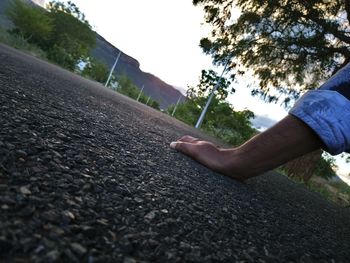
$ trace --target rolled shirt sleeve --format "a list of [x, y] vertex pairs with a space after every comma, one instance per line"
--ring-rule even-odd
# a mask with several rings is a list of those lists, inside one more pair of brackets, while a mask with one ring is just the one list
[[338, 154], [342, 152], [350, 152], [350, 62], [341, 70], [320, 87], [320, 89], [314, 91], [310, 91], [306, 93], [301, 97], [290, 111], [289, 114], [293, 115], [308, 125], [318, 135], [325, 145], [325, 150], [332, 154]]

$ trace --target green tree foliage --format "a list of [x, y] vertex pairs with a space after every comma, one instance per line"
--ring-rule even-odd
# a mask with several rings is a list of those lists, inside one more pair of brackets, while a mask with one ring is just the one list
[[335, 159], [331, 156], [327, 154], [323, 154], [316, 166], [315, 173], [315, 175], [328, 179], [332, 178], [332, 177], [336, 176], [336, 172], [333, 170], [337, 167], [335, 164]]
[[229, 93], [233, 93], [235, 91], [232, 87], [230, 91], [229, 89], [230, 89], [231, 82], [225, 78], [221, 78], [217, 75], [215, 71], [211, 70], [202, 70], [201, 72], [201, 76], [199, 81], [199, 85], [195, 87], [189, 87], [187, 91], [187, 96], [191, 98], [200, 97], [206, 97], [212, 92], [216, 84], [219, 83], [218, 89], [215, 92], [215, 97], [222, 101], [226, 99]]
[[21, 0], [13, 0], [8, 10], [7, 11], [7, 15], [13, 23], [15, 28], [9, 32], [13, 33], [18, 34], [30, 43], [34, 43], [42, 46], [52, 35], [53, 29], [53, 25], [52, 20], [44, 9], [38, 7], [34, 7], [29, 5], [25, 3]]
[[[230, 56], [230, 68], [235, 66], [242, 70], [251, 69], [259, 80], [259, 88], [255, 90], [253, 94], [260, 94], [271, 101], [277, 99], [273, 92], [278, 92], [289, 95], [285, 102], [291, 98], [295, 98], [299, 96], [300, 91], [316, 88], [325, 80], [350, 61], [350, 29], [349, 25], [350, 9], [349, 1], [339, 0], [326, 1], [322, 0], [268, 0], [264, 1], [258, 0], [193, 0], [194, 5], [201, 5], [205, 12], [205, 21], [212, 26], [211, 35], [201, 40], [200, 45], [207, 54], [211, 54], [215, 63], [221, 63]], [[242, 11], [237, 19], [232, 16], [233, 8]]]
[[155, 109], [160, 110], [160, 105], [158, 101], [151, 99], [150, 100], [148, 104], [149, 106]]
[[[224, 101], [220, 101], [218, 98], [214, 98], [202, 124], [201, 129], [216, 137], [223, 139], [225, 142], [236, 146], [241, 144], [257, 133], [257, 132], [251, 125], [250, 121], [254, 116], [253, 112], [248, 110], [240, 111], [234, 111], [233, 107], [228, 103]], [[174, 117], [192, 126], [195, 125], [201, 112], [204, 107], [208, 97], [201, 97], [199, 98], [187, 98], [186, 102], [179, 104], [174, 115]], [[170, 106], [167, 111], [171, 114], [173, 112], [174, 106]]]
[[118, 75], [117, 81], [119, 85], [118, 90], [120, 93], [136, 100], [140, 92], [140, 91], [134, 83], [129, 79], [127, 75], [123, 74], [119, 76]]
[[[253, 136], [257, 131], [251, 127], [250, 121], [254, 116], [253, 112], [248, 110], [240, 111], [234, 111], [233, 107], [228, 103], [225, 100], [229, 92], [233, 92], [235, 90], [230, 89], [230, 82], [225, 78], [220, 79], [214, 71], [210, 70], [208, 71], [202, 70], [199, 84], [195, 87], [190, 87], [187, 92], [187, 101], [178, 105], [174, 115], [178, 119], [194, 127], [207, 101], [209, 96], [215, 85], [219, 81], [220, 85], [216, 92], [202, 124], [201, 129], [212, 135], [222, 139], [232, 145], [238, 145], [244, 142]], [[172, 114], [175, 106], [171, 106], [167, 110], [169, 114]]]
[[109, 71], [106, 65], [103, 63], [93, 58], [89, 58], [87, 63], [85, 67], [82, 72], [82, 75], [85, 76], [89, 77], [101, 83], [105, 83], [109, 75]]
[[36, 45], [28, 42], [21, 36], [17, 34], [10, 33], [6, 30], [0, 27], [0, 42], [21, 50], [25, 51], [30, 54], [34, 56], [42, 58], [46, 58], [46, 53]]
[[144, 94], [142, 92], [140, 95], [140, 90], [137, 87], [128, 77], [126, 74], [121, 74], [123, 75], [118, 76], [117, 81], [119, 86], [117, 90], [117, 91], [124, 95], [125, 95], [135, 100], [139, 97], [139, 94], [140, 96], [139, 101], [140, 102], [146, 104], [148, 100], [147, 105], [158, 110], [160, 110], [160, 106], [158, 102], [152, 99], [151, 99]]
[[79, 8], [71, 2], [66, 5], [60, 2], [50, 2], [48, 7], [49, 11], [49, 16], [53, 22], [53, 34], [47, 44], [49, 58], [61, 65], [69, 69], [73, 70], [79, 60], [85, 59], [89, 56], [91, 49], [96, 45], [96, 35], [94, 31], [92, 31], [91, 26], [85, 18], [84, 14], [80, 12]]
[[52, 61], [70, 70], [74, 70], [78, 62], [85, 59], [89, 56], [91, 49], [95, 46], [96, 38], [96, 34], [92, 31], [91, 27], [85, 17], [73, 3], [69, 2], [66, 4], [59, 2], [51, 2], [48, 7], [48, 11], [41, 8], [29, 5], [20, 0], [14, 0], [7, 13], [9, 18], [11, 19], [15, 26], [12, 32], [20, 35], [27, 39], [30, 43], [37, 45], [47, 53], [47, 57]]

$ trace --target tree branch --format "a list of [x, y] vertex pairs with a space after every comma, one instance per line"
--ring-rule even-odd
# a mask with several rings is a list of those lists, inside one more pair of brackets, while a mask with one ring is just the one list
[[346, 58], [345, 58], [344, 62], [335, 68], [333, 72], [332, 71], [332, 76], [336, 73], [342, 68], [349, 63], [350, 63], [350, 57]]
[[345, 59], [350, 59], [350, 50], [344, 46], [342, 47], [324, 47], [328, 50], [329, 50], [334, 53], [339, 53], [343, 55], [344, 55]]
[[345, 10], [347, 14], [347, 19], [350, 24], [350, 0], [344, 0], [345, 4]]
[[[327, 32], [331, 34], [340, 40], [346, 43], [350, 44], [350, 37], [343, 34], [344, 32], [339, 31], [335, 29], [326, 21], [317, 17], [312, 16], [311, 14], [308, 14], [302, 17], [309, 19], [319, 25]], [[350, 0], [346, 0], [344, 1], [349, 2]], [[349, 4], [349, 9], [350, 7], [350, 2]], [[347, 12], [349, 16], [350, 13]]]

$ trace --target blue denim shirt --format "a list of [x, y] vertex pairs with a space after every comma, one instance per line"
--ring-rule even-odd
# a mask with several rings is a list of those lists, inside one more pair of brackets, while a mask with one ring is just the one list
[[323, 142], [325, 146], [325, 150], [332, 154], [338, 154], [342, 152], [350, 152], [350, 63], [349, 63], [332, 77], [317, 90], [307, 92], [301, 97], [290, 111], [289, 114], [290, 114], [300, 119], [316, 132]]

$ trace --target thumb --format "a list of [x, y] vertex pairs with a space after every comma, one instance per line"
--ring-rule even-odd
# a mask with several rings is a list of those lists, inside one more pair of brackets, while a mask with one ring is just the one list
[[176, 142], [171, 142], [170, 144], [170, 148], [175, 149], [176, 149], [176, 147], [178, 143]]

